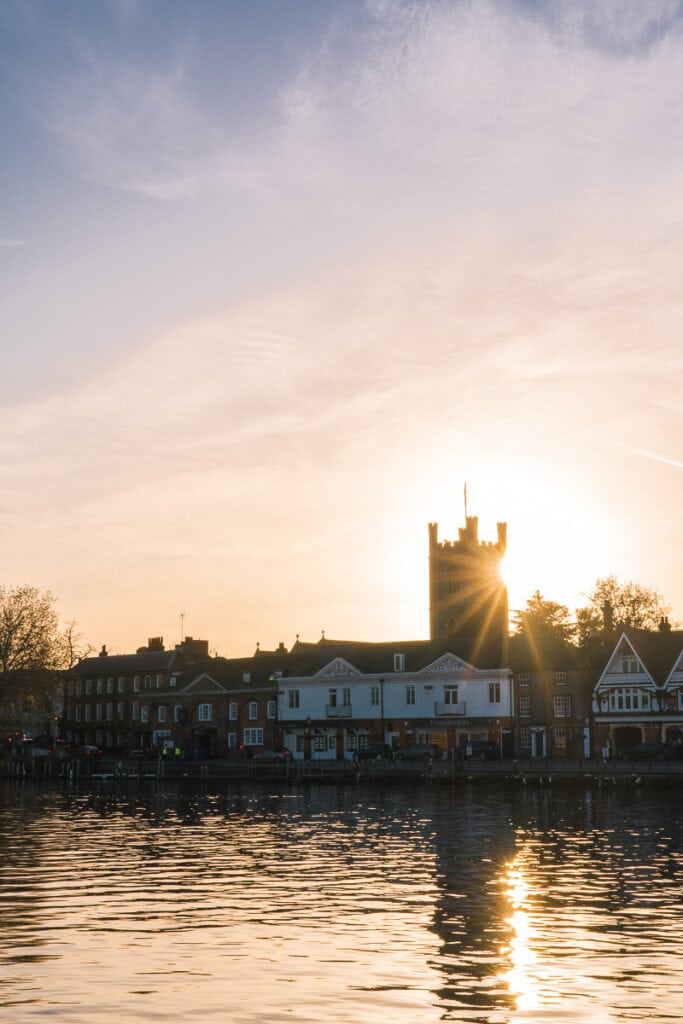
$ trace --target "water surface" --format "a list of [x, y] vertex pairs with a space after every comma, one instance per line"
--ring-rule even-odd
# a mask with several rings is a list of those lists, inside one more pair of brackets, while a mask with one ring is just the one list
[[0, 787], [0, 1020], [18, 1024], [107, 1020], [121, 1024], [171, 1019], [178, 1024], [214, 1019], [242, 1024], [320, 1022], [469, 1022], [479, 1024], [556, 1020], [566, 1022], [680, 1021], [683, 1011], [683, 835], [679, 789], [473, 785], [456, 788], [367, 788], [226, 783], [211, 788], [175, 787], [65, 789], [8, 781]]

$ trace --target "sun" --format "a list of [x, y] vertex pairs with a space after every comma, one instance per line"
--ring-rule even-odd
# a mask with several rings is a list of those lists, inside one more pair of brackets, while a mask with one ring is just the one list
[[[526, 602], [537, 589], [547, 599], [567, 606], [571, 613], [586, 603], [586, 594], [591, 590], [596, 578], [614, 571], [615, 545], [619, 541], [606, 515], [602, 518], [563, 483], [543, 476], [516, 476], [516, 486], [508, 489], [497, 487], [484, 503], [487, 512], [491, 509], [496, 517], [507, 521], [507, 550], [500, 564], [500, 575], [508, 591], [508, 602], [511, 613], [526, 606]], [[481, 516], [480, 537], [495, 536], [495, 523]]]

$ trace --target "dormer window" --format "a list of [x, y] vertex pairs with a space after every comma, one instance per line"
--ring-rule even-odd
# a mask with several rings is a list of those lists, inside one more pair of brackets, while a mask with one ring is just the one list
[[622, 673], [627, 674], [635, 674], [640, 672], [640, 667], [639, 662], [636, 656], [630, 652], [622, 654]]
[[405, 655], [402, 653], [395, 653], [393, 657], [394, 663], [394, 672], [403, 672], [405, 669]]

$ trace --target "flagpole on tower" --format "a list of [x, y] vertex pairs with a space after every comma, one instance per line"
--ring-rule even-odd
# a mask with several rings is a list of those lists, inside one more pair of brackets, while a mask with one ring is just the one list
[[465, 521], [467, 521], [467, 485], [465, 482], [464, 487], [464, 503]]

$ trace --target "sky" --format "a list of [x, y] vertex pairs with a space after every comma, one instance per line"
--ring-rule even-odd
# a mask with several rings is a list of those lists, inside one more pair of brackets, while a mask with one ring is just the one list
[[0, 17], [0, 582], [54, 593], [63, 621], [75, 620], [87, 642], [123, 654], [160, 635], [170, 647], [186, 635], [205, 638], [214, 652], [232, 657], [321, 637], [382, 641], [428, 637], [428, 522], [438, 522], [440, 539], [456, 539], [466, 513], [478, 516], [480, 538], [495, 541], [497, 521], [508, 522], [507, 578], [511, 610], [523, 607], [534, 590], [574, 610], [604, 574], [656, 588], [672, 606], [672, 622], [683, 621], [683, 5], [672, 0], [190, 0], [3, 0]]

